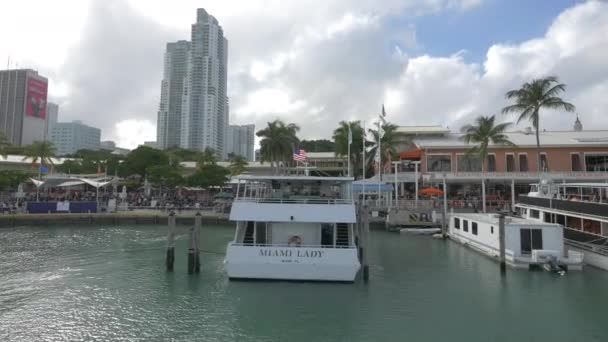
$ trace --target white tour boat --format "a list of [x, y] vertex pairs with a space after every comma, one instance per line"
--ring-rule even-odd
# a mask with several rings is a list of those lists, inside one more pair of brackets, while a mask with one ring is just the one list
[[225, 261], [226, 270], [230, 279], [272, 279], [314, 281], [353, 281], [360, 267], [354, 235], [356, 220], [355, 206], [352, 196], [352, 177], [276, 176], [245, 176], [239, 176], [237, 195], [231, 207], [230, 220], [236, 222], [235, 239], [228, 244]]
[[[507, 265], [516, 268], [529, 268], [534, 265], [556, 270], [565, 268], [569, 270], [581, 270], [583, 255], [579, 253], [566, 253], [561, 225], [548, 223], [516, 217], [506, 216], [505, 221], [505, 261]], [[499, 214], [450, 214], [449, 233], [450, 239], [468, 246], [492, 258], [499, 258], [500, 253], [499, 246]]]
[[578, 252], [583, 253], [585, 263], [608, 271], [608, 183], [568, 183], [556, 184], [544, 179], [539, 184], [533, 184], [531, 190], [527, 196], [523, 195], [519, 196], [516, 208], [521, 216], [538, 222], [556, 223], [564, 226], [564, 238], [567, 249], [571, 252]]

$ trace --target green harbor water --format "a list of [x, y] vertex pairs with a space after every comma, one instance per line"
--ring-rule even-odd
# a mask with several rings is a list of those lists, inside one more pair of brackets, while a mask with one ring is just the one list
[[495, 262], [452, 242], [378, 231], [371, 232], [371, 278], [369, 284], [358, 280], [353, 284], [281, 282], [230, 282], [222, 268], [225, 246], [234, 234], [230, 226], [207, 226], [202, 232], [202, 269], [200, 275], [188, 275], [186, 271], [187, 227], [181, 227], [177, 242], [175, 273], [165, 273], [164, 262], [167, 229], [163, 226], [75, 227], [24, 227], [0, 230], [0, 341], [307, 341], [608, 341], [608, 273], [587, 267], [583, 272], [572, 272], [562, 277], [544, 272], [510, 271], [502, 278]]

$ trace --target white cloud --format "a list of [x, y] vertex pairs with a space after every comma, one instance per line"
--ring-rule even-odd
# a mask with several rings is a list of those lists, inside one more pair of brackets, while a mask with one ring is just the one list
[[152, 122], [148, 120], [143, 120], [127, 119], [119, 122], [115, 124], [116, 140], [116, 144], [120, 147], [132, 149], [143, 143], [145, 141], [156, 141], [156, 125]]

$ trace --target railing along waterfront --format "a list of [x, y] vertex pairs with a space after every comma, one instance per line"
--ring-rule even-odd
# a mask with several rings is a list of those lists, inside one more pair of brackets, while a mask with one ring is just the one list
[[331, 199], [303, 198], [293, 199], [271, 198], [266, 198], [244, 197], [240, 197], [235, 200], [235, 202], [251, 202], [258, 203], [281, 204], [325, 204], [329, 205], [342, 204], [353, 204], [353, 201], [348, 199]]

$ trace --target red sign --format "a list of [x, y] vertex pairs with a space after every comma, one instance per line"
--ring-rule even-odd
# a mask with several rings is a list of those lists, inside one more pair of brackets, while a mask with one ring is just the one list
[[46, 80], [44, 80], [33, 78], [28, 78], [26, 86], [26, 115], [43, 119], [45, 119], [46, 115], [47, 96], [48, 84]]

